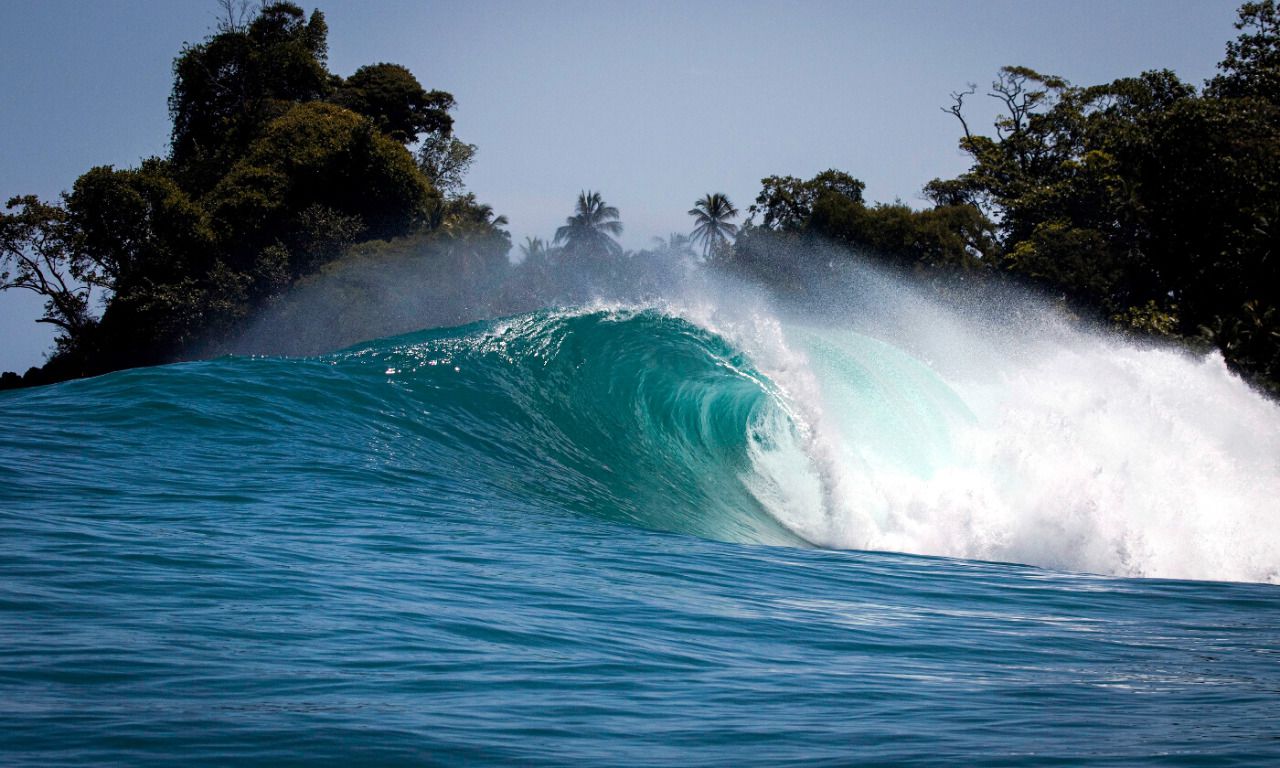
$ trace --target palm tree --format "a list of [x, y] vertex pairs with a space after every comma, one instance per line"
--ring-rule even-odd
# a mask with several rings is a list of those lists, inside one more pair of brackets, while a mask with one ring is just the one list
[[577, 201], [575, 215], [568, 217], [565, 225], [557, 229], [554, 240], [555, 244], [564, 243], [564, 251], [577, 255], [603, 253], [613, 256], [621, 255], [622, 248], [613, 237], [621, 234], [623, 229], [617, 208], [606, 205], [598, 192], [582, 191]]
[[540, 238], [527, 236], [524, 243], [518, 245], [523, 256], [522, 263], [529, 266], [544, 265], [550, 261], [555, 249], [547, 242]]
[[739, 211], [734, 207], [728, 197], [722, 193], [711, 193], [696, 201], [694, 208], [688, 211], [689, 215], [694, 216], [696, 223], [691, 235], [693, 241], [702, 243], [704, 257], [708, 256], [716, 247], [727, 243], [730, 237], [736, 235], [738, 226], [728, 221], [739, 215]]
[[676, 256], [694, 256], [690, 237], [680, 233], [671, 233], [667, 238], [657, 237], [652, 238], [658, 252]]

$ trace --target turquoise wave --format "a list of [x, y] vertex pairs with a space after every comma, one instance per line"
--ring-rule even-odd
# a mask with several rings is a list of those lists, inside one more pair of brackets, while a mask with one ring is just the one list
[[[0, 395], [0, 761], [7, 766], [228, 764], [473, 765], [1127, 765], [1182, 763], [1272, 766], [1280, 759], [1274, 725], [1280, 598], [1272, 585], [1100, 577], [997, 562], [869, 551], [969, 552], [1070, 558], [1110, 543], [1090, 526], [1119, 517], [1159, 541], [1187, 542], [1098, 492], [1157, 487], [1120, 481], [1059, 449], [1144, 431], [1091, 400], [1055, 410], [1020, 403], [1082, 363], [1004, 385], [1014, 395], [983, 407], [982, 391], [887, 342], [836, 327], [704, 324], [655, 310], [548, 311], [454, 329], [414, 333], [311, 358], [234, 357], [139, 370]], [[1248, 531], [1264, 566], [1273, 563], [1261, 523]]]
[[[902, 552], [1022, 563], [1097, 573], [1276, 581], [1277, 528], [1264, 514], [1278, 475], [1266, 464], [1276, 437], [1266, 427], [1276, 411], [1208, 366], [1159, 350], [1106, 346], [1085, 338], [1023, 355], [994, 354], [961, 332], [936, 333], [942, 364], [852, 329], [756, 314], [735, 322], [649, 308], [549, 310], [461, 327], [411, 333], [313, 357], [234, 357], [130, 371], [0, 396], [0, 446], [10, 459], [0, 470], [5, 495], [16, 504], [45, 505], [53, 492], [71, 500], [109, 495], [144, 509], [155, 497], [240, 505], [233, 514], [300, 505], [359, 510], [371, 503], [405, 506], [429, 515], [503, 509], [539, 518], [565, 515], [732, 542]], [[1221, 398], [1224, 417], [1182, 404], [1200, 393]], [[64, 472], [69, 455], [86, 471]]]
[[9, 396], [8, 413], [39, 412], [42, 426], [29, 425], [36, 441], [104, 446], [114, 475], [133, 475], [129, 487], [153, 488], [170, 476], [185, 494], [245, 495], [230, 481], [247, 476], [239, 461], [277, 469], [277, 481], [288, 485], [333, 484], [340, 477], [376, 495], [410, 480], [450, 505], [471, 494], [527, 506], [582, 514], [622, 523], [725, 540], [800, 545], [805, 540], [773, 517], [760, 497], [752, 460], [796, 442], [795, 427], [775, 386], [726, 340], [685, 320], [649, 311], [546, 311], [503, 320], [389, 338], [313, 358], [230, 358], [130, 371]]

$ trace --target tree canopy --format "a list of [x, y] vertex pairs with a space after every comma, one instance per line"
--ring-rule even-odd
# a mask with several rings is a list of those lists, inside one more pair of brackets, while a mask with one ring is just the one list
[[1219, 347], [1230, 364], [1249, 376], [1274, 383], [1280, 375], [1280, 267], [1274, 257], [1280, 208], [1280, 31], [1275, 3], [1270, 0], [1243, 4], [1239, 13], [1240, 36], [1229, 44], [1218, 75], [1201, 92], [1169, 71], [1152, 71], [1087, 88], [1023, 67], [1002, 68], [988, 92], [1004, 107], [991, 136], [975, 134], [963, 117], [963, 99], [975, 89], [953, 95], [955, 102], [948, 110], [959, 118], [964, 134], [959, 146], [972, 157], [972, 167], [957, 179], [932, 181], [926, 190], [937, 203], [978, 204], [995, 222], [1000, 255], [992, 266], [1054, 292], [1082, 312], [1096, 312], [1134, 330], [1204, 338]]
[[713, 250], [727, 246], [731, 238], [737, 233], [738, 227], [730, 221], [740, 213], [727, 196], [722, 193], [711, 193], [698, 200], [688, 212], [695, 220], [695, 226], [690, 236], [693, 242], [702, 244], [704, 257], [709, 256]]
[[[81, 176], [58, 204], [27, 197], [13, 199], [0, 221], [3, 237], [1, 288], [22, 288], [47, 297], [44, 321], [58, 326], [57, 353], [30, 383], [164, 361], [224, 334], [295, 280], [361, 241], [414, 234], [483, 239], [482, 250], [509, 248], [503, 218], [461, 191], [461, 177], [475, 150], [457, 151], [438, 177], [454, 195], [447, 201], [405, 145], [453, 146], [450, 93], [425, 89], [405, 67], [385, 62], [362, 67], [345, 80], [327, 70], [327, 26], [323, 13], [278, 0], [241, 14], [232, 2], [214, 35], [184, 48], [173, 63], [171, 148], [167, 157], [146, 159], [136, 168], [95, 167]], [[93, 298], [105, 304], [99, 316]]]
[[369, 118], [382, 133], [404, 144], [415, 142], [423, 133], [447, 137], [451, 134], [453, 122], [449, 112], [455, 105], [451, 94], [440, 91], [426, 91], [408, 69], [398, 64], [380, 63], [361, 67], [337, 87], [332, 100], [337, 104]]
[[566, 254], [572, 257], [582, 258], [597, 255], [615, 256], [622, 254], [622, 248], [614, 238], [621, 235], [623, 229], [618, 209], [605, 203], [598, 191], [582, 191], [577, 200], [574, 214], [568, 217], [565, 224], [557, 229], [554, 239], [555, 244], [562, 244]]
[[1241, 34], [1227, 45], [1226, 56], [1219, 65], [1220, 74], [1208, 82], [1207, 95], [1219, 98], [1254, 98], [1280, 104], [1280, 13], [1274, 0], [1244, 3], [1239, 10], [1235, 27]]
[[842, 243], [883, 264], [919, 271], [952, 270], [1029, 285], [1060, 301], [1073, 312], [1106, 320], [1129, 332], [1178, 337], [1193, 345], [1214, 344], [1233, 368], [1263, 386], [1280, 389], [1280, 261], [1275, 257], [1280, 216], [1280, 20], [1274, 0], [1242, 4], [1236, 26], [1240, 36], [1229, 43], [1218, 73], [1200, 90], [1164, 69], [1086, 87], [1021, 65], [1001, 68], [985, 93], [1001, 110], [987, 132], [970, 123], [967, 116], [976, 85], [956, 92], [944, 110], [959, 120], [961, 149], [972, 163], [958, 178], [933, 180], [924, 189], [933, 206], [919, 211], [900, 203], [868, 205], [862, 201], [863, 184], [845, 172], [829, 170], [806, 181], [790, 176], [766, 177], [727, 263], [786, 284], [792, 274], [786, 262], [814, 241]]
[[[713, 268], [742, 269], [785, 286], [795, 282], [794, 260], [817, 243], [834, 244], [896, 270], [1023, 283], [1052, 296], [1074, 312], [1112, 322], [1129, 332], [1159, 334], [1219, 348], [1232, 368], [1280, 392], [1280, 231], [1280, 16], [1274, 0], [1243, 3], [1217, 75], [1198, 88], [1161, 69], [1086, 87], [1024, 66], [1001, 67], [986, 90], [969, 85], [942, 108], [960, 124], [959, 146], [971, 163], [963, 174], [927, 184], [928, 207], [866, 202], [862, 180], [832, 168], [810, 177], [767, 176], [740, 226], [737, 209], [722, 192], [695, 201], [691, 237], [673, 235], [647, 251], [623, 252], [619, 211], [586, 189], [552, 239], [527, 238], [519, 267], [509, 265], [506, 219], [465, 191], [464, 178], [478, 150], [453, 134], [452, 95], [425, 88], [405, 66], [383, 62], [360, 67], [346, 79], [329, 71], [325, 15], [279, 0], [242, 14], [226, 0], [226, 17], [208, 39], [183, 49], [173, 64], [171, 151], [132, 168], [92, 167], [57, 201], [14, 197], [0, 216], [0, 288], [33, 291], [47, 300], [41, 321], [59, 328], [56, 354], [27, 384], [172, 359], [232, 330], [298, 279], [349, 252], [406, 253], [425, 241], [440, 244], [460, 278], [495, 287], [507, 269], [521, 285], [496, 288], [529, 301], [567, 284], [573, 297], [606, 285], [645, 285], [639, 265], [666, 265], [675, 280], [695, 243]], [[986, 131], [968, 120], [972, 98], [992, 98], [1000, 112]], [[385, 250], [373, 242], [401, 237]]]
[[323, 98], [331, 91], [333, 79], [326, 67], [328, 30], [323, 13], [316, 9], [308, 19], [302, 8], [290, 2], [275, 2], [263, 5], [256, 16], [245, 26], [224, 25], [221, 31], [199, 44], [186, 47], [174, 62], [174, 86], [168, 103], [172, 122], [172, 159], [186, 173], [186, 182], [203, 191], [240, 156], [271, 120], [283, 114], [291, 105]]

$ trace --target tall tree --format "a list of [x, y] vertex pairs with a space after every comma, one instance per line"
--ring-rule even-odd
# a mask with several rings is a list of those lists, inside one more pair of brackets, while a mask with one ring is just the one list
[[598, 191], [581, 191], [577, 201], [574, 215], [567, 217], [566, 224], [556, 230], [554, 241], [557, 245], [563, 243], [566, 253], [576, 257], [582, 257], [599, 255], [618, 256], [622, 255], [622, 248], [614, 238], [624, 232], [618, 209], [605, 203]]
[[404, 144], [411, 144], [423, 133], [448, 138], [452, 129], [452, 119], [448, 113], [454, 106], [454, 98], [450, 93], [439, 91], [426, 91], [409, 70], [398, 64], [380, 63], [361, 67], [338, 88], [332, 99], [336, 103], [371, 119], [381, 132]]
[[541, 238], [527, 236], [524, 243], [519, 244], [519, 249], [522, 255], [522, 263], [529, 264], [541, 264], [547, 262], [551, 253], [553, 253], [553, 247]]
[[967, 91], [955, 95], [950, 112], [962, 121], [960, 147], [974, 158], [972, 168], [958, 179], [932, 182], [926, 191], [940, 204], [968, 202], [982, 205], [999, 224], [999, 265], [1054, 292], [1080, 309], [1094, 311], [1134, 330], [1206, 337], [1216, 344], [1233, 367], [1274, 388], [1280, 376], [1280, 262], [1275, 257], [1280, 207], [1280, 63], [1280, 17], [1274, 0], [1242, 4], [1239, 13], [1239, 37], [1229, 44], [1218, 76], [1200, 93], [1168, 71], [1154, 71], [1092, 87], [1079, 87], [1022, 67], [1003, 68], [989, 93], [1003, 106], [992, 137], [976, 135], [960, 114]]
[[692, 241], [701, 243], [704, 257], [708, 256], [717, 248], [728, 244], [730, 238], [737, 233], [738, 227], [730, 221], [740, 213], [733, 205], [728, 197], [722, 193], [711, 193], [698, 200], [688, 214], [696, 219], [691, 235]]
[[63, 207], [42, 202], [35, 196], [10, 198], [5, 207], [14, 213], [0, 213], [0, 291], [14, 288], [30, 291], [45, 298], [45, 312], [38, 321], [58, 327], [57, 345], [60, 351], [70, 350], [95, 323], [90, 311], [90, 292], [94, 286], [100, 286], [97, 276], [85, 261], [77, 257], [74, 245], [75, 233], [69, 224], [69, 216]]
[[1208, 82], [1208, 95], [1225, 98], [1253, 97], [1280, 104], [1280, 10], [1274, 0], [1244, 3], [1239, 10], [1235, 28], [1241, 32], [1237, 39], [1228, 43], [1226, 56], [1219, 66], [1221, 73]]
[[422, 141], [417, 152], [417, 160], [420, 169], [437, 189], [449, 200], [461, 195], [464, 188], [464, 179], [474, 159], [477, 149], [476, 145], [465, 143], [456, 137], [436, 133], [427, 135]]
[[[34, 384], [170, 360], [230, 334], [252, 311], [297, 279], [364, 240], [413, 234], [451, 239], [448, 247], [466, 253], [464, 264], [495, 273], [506, 267], [510, 241], [505, 219], [461, 191], [461, 178], [476, 148], [451, 140], [450, 94], [425, 90], [405, 67], [387, 63], [362, 67], [345, 81], [327, 70], [327, 24], [318, 9], [309, 15], [289, 0], [219, 0], [222, 13], [212, 36], [184, 48], [173, 64], [174, 82], [169, 104], [173, 124], [170, 156], [145, 160], [136, 168], [95, 167], [80, 177], [60, 205], [16, 197], [0, 215], [0, 289], [27, 289], [47, 298], [44, 321], [60, 328], [57, 354], [35, 375], [3, 382]], [[420, 168], [407, 146], [424, 136], [440, 150]], [[446, 201], [433, 183], [438, 180], [451, 193]]]
[[200, 44], [185, 48], [174, 62], [174, 87], [168, 103], [172, 120], [172, 158], [186, 181], [200, 192], [206, 191], [234, 162], [260, 134], [267, 124], [297, 103], [319, 99], [331, 89], [331, 76], [326, 67], [328, 27], [320, 10], [312, 13], [309, 20], [300, 6], [290, 2], [265, 3], [249, 24], [236, 23], [235, 17], [221, 25], [219, 32]]
[[809, 221], [818, 202], [824, 199], [846, 206], [862, 206], [864, 183], [842, 171], [829, 169], [806, 181], [790, 176], [781, 177], [771, 176], [762, 180], [762, 190], [748, 210], [749, 216], [747, 224], [754, 225], [754, 216], [759, 213], [762, 218], [761, 227], [768, 230], [787, 232], [797, 232], [803, 229]]

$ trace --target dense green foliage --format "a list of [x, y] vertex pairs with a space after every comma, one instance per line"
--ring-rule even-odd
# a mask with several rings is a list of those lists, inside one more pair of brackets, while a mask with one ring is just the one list
[[933, 182], [929, 188], [936, 200], [977, 204], [998, 221], [1000, 252], [992, 267], [1037, 283], [1084, 311], [1095, 311], [1135, 330], [1204, 338], [1218, 346], [1236, 369], [1272, 386], [1280, 376], [1280, 317], [1277, 313], [1280, 264], [1275, 257], [1280, 217], [1280, 31], [1274, 1], [1244, 4], [1239, 15], [1240, 38], [1229, 45], [1220, 73], [1200, 93], [1168, 71], [1149, 72], [1094, 87], [1081, 87], [1019, 67], [1004, 68], [991, 91], [1006, 107], [993, 138], [967, 133], [960, 146], [973, 158], [973, 167], [959, 179]]
[[[248, 19], [227, 18], [207, 41], [185, 48], [175, 61], [170, 110], [173, 126], [170, 156], [146, 160], [136, 168], [95, 167], [77, 179], [60, 204], [15, 197], [0, 220], [5, 271], [0, 287], [29, 289], [47, 298], [44, 321], [59, 327], [56, 353], [43, 369], [29, 371], [25, 383], [37, 383], [172, 359], [212, 345], [294, 282], [362, 241], [409, 235], [453, 240], [464, 235], [478, 239], [480, 249], [510, 248], [501, 217], [462, 192], [461, 179], [476, 150], [452, 137], [452, 95], [424, 89], [405, 67], [383, 63], [362, 67], [346, 80], [327, 71], [327, 27], [322, 12], [307, 14], [291, 2], [270, 2]], [[445, 147], [444, 161], [421, 164], [406, 146], [420, 141], [423, 147]], [[94, 295], [106, 302], [96, 318]]]
[[337, 88], [333, 100], [338, 104], [370, 118], [381, 132], [405, 144], [415, 141], [422, 133], [448, 136], [452, 129], [452, 119], [447, 112], [454, 106], [453, 97], [448, 93], [437, 91], [426, 92], [407, 68], [395, 64], [382, 63], [362, 67]]
[[[269, 2], [250, 19], [227, 19], [209, 39], [183, 50], [174, 65], [172, 152], [129, 169], [93, 168], [56, 204], [15, 197], [0, 218], [0, 288], [27, 289], [47, 298], [43, 321], [59, 328], [56, 353], [44, 370], [28, 372], [27, 384], [171, 359], [209, 349], [296, 282], [342, 259], [343, 296], [367, 295], [358, 273], [430, 251], [440, 269], [431, 274], [473, 307], [525, 308], [597, 294], [655, 290], [694, 263], [749, 274], [789, 290], [802, 285], [806, 266], [858, 254], [887, 268], [924, 276], [937, 286], [1008, 280], [1034, 287], [1074, 312], [1135, 332], [1217, 347], [1234, 368], [1267, 389], [1280, 383], [1280, 232], [1280, 17], [1274, 0], [1244, 3], [1218, 74], [1200, 89], [1163, 70], [1084, 88], [1025, 67], [1004, 67], [987, 92], [1002, 108], [989, 136], [971, 128], [964, 109], [976, 86], [954, 94], [949, 108], [963, 132], [958, 145], [972, 160], [966, 173], [926, 185], [930, 207], [865, 202], [863, 182], [834, 168], [811, 177], [769, 176], [739, 227], [736, 207], [720, 192], [695, 200], [690, 235], [675, 234], [638, 253], [622, 250], [620, 213], [596, 192], [584, 191], [553, 239], [528, 238], [511, 264], [505, 219], [462, 189], [477, 148], [452, 135], [451, 95], [424, 89], [406, 68], [385, 62], [364, 67], [345, 79], [327, 71], [326, 20], [289, 2]], [[97, 318], [94, 297], [107, 300]]]
[[714, 262], [733, 269], [743, 270], [787, 286], [800, 277], [796, 270], [803, 254], [821, 243], [825, 253], [832, 242], [868, 256], [887, 266], [908, 270], [966, 271], [982, 267], [995, 251], [994, 226], [977, 207], [967, 203], [945, 204], [920, 212], [900, 203], [868, 205], [863, 200], [864, 183], [843, 172], [829, 169], [806, 181], [791, 176], [766, 178], [732, 249], [714, 253]]
[[952, 112], [963, 130], [960, 146], [973, 160], [969, 170], [956, 179], [934, 180], [925, 189], [935, 206], [919, 212], [901, 204], [867, 206], [862, 200], [862, 183], [840, 171], [826, 171], [805, 182], [793, 177], [767, 177], [726, 264], [786, 284], [795, 276], [794, 257], [817, 240], [842, 242], [882, 263], [919, 272], [962, 271], [980, 279], [1011, 279], [1037, 287], [1079, 314], [1107, 320], [1129, 332], [1172, 337], [1219, 348], [1230, 365], [1263, 387], [1276, 389], [1280, 380], [1280, 167], [1280, 17], [1274, 0], [1245, 3], [1238, 12], [1240, 36], [1229, 45], [1219, 73], [1200, 91], [1165, 70], [1084, 88], [1024, 67], [1003, 67], [988, 92], [1003, 107], [991, 137], [973, 131], [965, 118], [964, 101], [977, 87], [953, 95]]
[[290, 3], [265, 4], [256, 18], [243, 27], [228, 25], [203, 43], [187, 47], [174, 63], [174, 86], [169, 102], [172, 124], [172, 158], [186, 184], [201, 193], [211, 187], [260, 134], [264, 126], [296, 104], [321, 99], [334, 89], [334, 78], [327, 70], [327, 27], [322, 13], [316, 10], [308, 21], [302, 9]]

